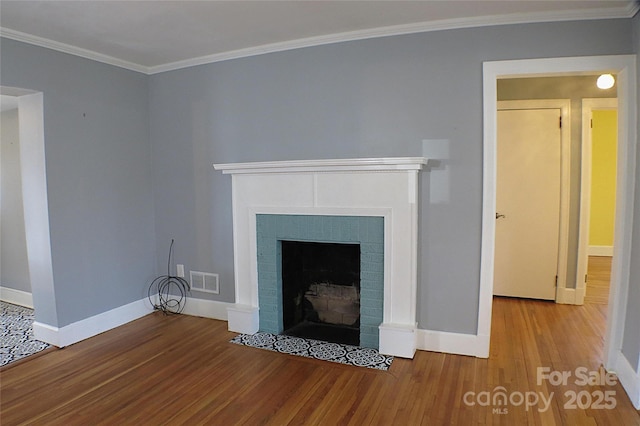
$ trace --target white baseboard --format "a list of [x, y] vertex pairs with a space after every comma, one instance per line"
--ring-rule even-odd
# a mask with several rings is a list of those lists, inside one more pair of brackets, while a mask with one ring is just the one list
[[615, 362], [614, 372], [617, 374], [618, 379], [630, 398], [632, 403], [636, 409], [640, 410], [640, 372], [635, 370], [621, 351], [618, 351]]
[[34, 337], [38, 340], [59, 347], [64, 347], [59, 344], [60, 337], [59, 328], [47, 324], [34, 321], [33, 325]]
[[[474, 335], [417, 329], [413, 329], [411, 333], [416, 335], [409, 339], [413, 342], [415, 338], [415, 349], [429, 351], [472, 356], [483, 358], [489, 358], [489, 336], [481, 335]], [[257, 309], [231, 303], [189, 298], [185, 306], [184, 314], [229, 321], [229, 330], [241, 333], [253, 334], [258, 330]], [[397, 356], [412, 358], [411, 350], [404, 354], [395, 354], [396, 350], [391, 351]]]
[[[147, 298], [145, 298], [140, 300], [65, 326], [61, 328], [38, 322], [34, 322], [34, 332], [35, 338], [58, 347], [64, 347], [117, 327], [144, 316], [152, 312]], [[489, 354], [489, 336], [475, 335], [416, 329], [416, 349], [422, 350], [472, 356], [487, 358]], [[234, 303], [223, 302], [192, 298], [188, 298], [183, 312], [184, 314], [228, 321], [228, 308], [238, 308]]]
[[228, 317], [227, 308], [235, 306], [235, 303], [221, 302], [217, 301], [200, 299], [188, 297], [186, 301], [183, 313], [187, 315], [197, 316], [219, 320], [228, 321]]
[[489, 336], [465, 334], [419, 329], [417, 331], [417, 349], [421, 350], [446, 353], [461, 355], [474, 356], [480, 358], [489, 358]]
[[575, 288], [558, 288], [556, 295], [556, 303], [560, 304], [583, 305], [586, 292], [586, 287]]
[[570, 288], [557, 288], [556, 297], [556, 303], [561, 304], [575, 304], [576, 298], [576, 289]]
[[382, 354], [411, 359], [414, 357], [417, 348], [416, 345], [417, 338], [416, 331], [416, 324], [411, 325], [403, 324], [382, 323], [379, 327], [379, 352]]
[[587, 254], [590, 256], [603, 256], [612, 257], [613, 255], [613, 246], [593, 246], [589, 245], [587, 250]]
[[99, 334], [117, 327], [142, 317], [152, 312], [147, 298], [127, 304], [111, 310], [59, 328], [46, 324], [35, 321], [33, 325], [35, 338], [58, 347], [64, 347]]
[[[151, 313], [153, 309], [148, 302], [148, 298], [140, 300], [65, 326], [60, 328], [35, 321], [33, 326], [35, 338], [58, 347], [64, 347], [125, 324]], [[229, 303], [198, 299], [188, 298], [183, 314], [223, 320], [227, 321], [227, 307], [234, 305]]]
[[0, 300], [17, 305], [18, 305], [33, 309], [33, 302], [32, 293], [14, 289], [6, 287], [0, 286]]

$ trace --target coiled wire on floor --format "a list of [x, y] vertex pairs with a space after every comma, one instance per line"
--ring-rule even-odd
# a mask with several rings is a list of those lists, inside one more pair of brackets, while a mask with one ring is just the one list
[[[156, 310], [162, 311], [165, 315], [172, 314], [180, 314], [184, 309], [186, 302], [186, 297], [189, 290], [189, 283], [183, 278], [171, 275], [171, 265], [172, 251], [174, 240], [172, 239], [170, 247], [167, 268], [167, 275], [160, 276], [154, 279], [149, 286], [148, 291], [148, 298], [155, 311]], [[154, 302], [154, 296], [156, 296], [156, 300]]]

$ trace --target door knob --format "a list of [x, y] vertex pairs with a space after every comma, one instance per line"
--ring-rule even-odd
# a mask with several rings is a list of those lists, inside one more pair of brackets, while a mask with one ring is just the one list
[[506, 215], [498, 213], [497, 211], [496, 214], [496, 219], [502, 218], [506, 218]]

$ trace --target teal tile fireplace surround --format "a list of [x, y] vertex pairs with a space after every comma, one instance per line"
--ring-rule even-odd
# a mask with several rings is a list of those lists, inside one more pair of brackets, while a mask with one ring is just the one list
[[355, 243], [360, 245], [361, 258], [360, 327], [360, 346], [379, 349], [379, 326], [383, 321], [384, 277], [384, 217], [373, 216], [288, 215], [284, 214], [256, 214], [256, 220], [258, 289], [260, 330], [276, 334], [283, 331], [281, 260], [281, 240], [338, 243]]

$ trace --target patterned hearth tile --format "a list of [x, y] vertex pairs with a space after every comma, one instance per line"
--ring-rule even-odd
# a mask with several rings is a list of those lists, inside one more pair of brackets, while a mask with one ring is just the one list
[[34, 310], [4, 302], [0, 302], [0, 338], [1, 342], [0, 353], [0, 367], [41, 351], [51, 346], [35, 339], [33, 335]]
[[231, 343], [300, 356], [355, 366], [384, 370], [388, 370], [393, 360], [393, 356], [384, 356], [374, 349], [361, 347], [290, 336], [261, 332], [254, 334], [241, 334], [232, 339]]

